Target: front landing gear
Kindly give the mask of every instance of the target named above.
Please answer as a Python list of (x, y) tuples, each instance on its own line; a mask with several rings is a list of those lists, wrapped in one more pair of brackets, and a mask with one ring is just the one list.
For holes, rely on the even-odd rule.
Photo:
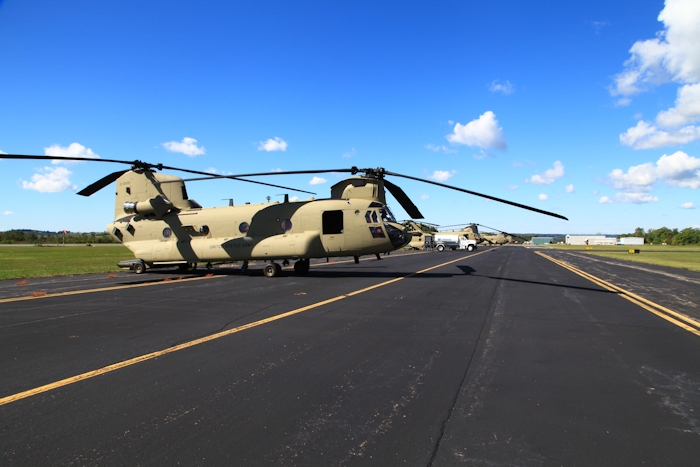
[(271, 263), (269, 264), (268, 264), (264, 267), (263, 272), (266, 277), (275, 277), (281, 275), (282, 269), (282, 268), (279, 264), (275, 263)]

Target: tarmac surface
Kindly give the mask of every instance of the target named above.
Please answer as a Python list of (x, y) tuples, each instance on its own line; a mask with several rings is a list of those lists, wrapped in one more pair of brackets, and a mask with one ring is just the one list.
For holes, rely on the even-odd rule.
[(305, 277), (288, 270), (280, 277), (265, 278), (259, 265), (244, 273), (232, 267), (186, 275), (164, 270), (141, 275), (125, 273), (0, 282), (0, 465), (354, 465), (477, 466), (700, 465), (700, 326), (698, 316), (700, 274), (545, 249), (505, 246), (466, 251), (405, 253), (353, 261), (316, 262)]

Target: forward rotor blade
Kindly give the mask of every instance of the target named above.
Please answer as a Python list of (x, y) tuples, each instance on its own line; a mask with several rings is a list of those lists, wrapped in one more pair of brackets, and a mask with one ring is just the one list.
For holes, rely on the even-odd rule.
[(93, 183), (77, 193), (79, 195), (86, 196), (90, 196), (108, 185), (115, 181), (124, 174), (129, 171), (129, 169), (125, 170), (114, 172)]
[(400, 187), (392, 183), (385, 179), (384, 181), (384, 185), (400, 204), (411, 218), (416, 219), (423, 219), (424, 217), (418, 209), (410, 199)]
[(386, 174), (414, 180), (439, 186), (470, 194), (495, 201), (503, 203), (524, 209), (536, 212), (565, 220), (569, 219), (558, 214), (532, 207), (503, 199), (464, 189), (441, 183), (419, 178), (386, 171)]

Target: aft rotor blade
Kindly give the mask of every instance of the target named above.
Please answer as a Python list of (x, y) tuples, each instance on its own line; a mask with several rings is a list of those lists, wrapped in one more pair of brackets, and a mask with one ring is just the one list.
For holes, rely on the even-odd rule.
[(387, 180), (384, 180), (384, 185), (400, 204), (411, 218), (416, 219), (423, 219), (424, 217), (418, 209), (410, 199), (400, 187), (392, 183)]
[(569, 219), (558, 214), (536, 208), (518, 203), (499, 198), (468, 190), (437, 182), (401, 174), (386, 171), (386, 174), (414, 180), (431, 184), (447, 188), (466, 193), (484, 198), (503, 203), (524, 209), (536, 212), (565, 220)]
[(315, 195), (317, 193), (298, 189), (257, 181), (244, 179), (237, 175), (212, 175), (211, 173), (207, 172), (178, 168), (166, 166), (162, 166), (163, 169), (170, 170), (175, 170), (200, 175), (206, 175), (206, 177), (188, 179), (184, 179), (181, 181), (198, 181), (203, 180), (218, 179), (222, 178), (246, 182), (263, 185), (282, 189), (299, 192)]
[(118, 171), (110, 174), (95, 182), (85, 188), (77, 193), (79, 195), (86, 196), (90, 196), (108, 185), (115, 181), (124, 174), (130, 170), (128, 169), (126, 170)]

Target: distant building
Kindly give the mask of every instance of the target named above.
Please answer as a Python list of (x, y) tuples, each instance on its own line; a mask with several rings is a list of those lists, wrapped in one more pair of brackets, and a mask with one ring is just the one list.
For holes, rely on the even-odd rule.
[[(603, 244), (595, 242), (602, 242), (606, 241), (607, 237), (603, 235), (566, 235), (565, 240), (565, 244), (570, 245), (590, 245)], [(613, 245), (616, 244), (616, 239), (613, 238)]]
[(545, 244), (551, 244), (555, 243), (553, 237), (532, 237), (531, 239), (531, 243), (534, 244), (538, 245)]
[(644, 245), (644, 238), (642, 237), (622, 237), (621, 239), (620, 237), (618, 244), (623, 245)]

